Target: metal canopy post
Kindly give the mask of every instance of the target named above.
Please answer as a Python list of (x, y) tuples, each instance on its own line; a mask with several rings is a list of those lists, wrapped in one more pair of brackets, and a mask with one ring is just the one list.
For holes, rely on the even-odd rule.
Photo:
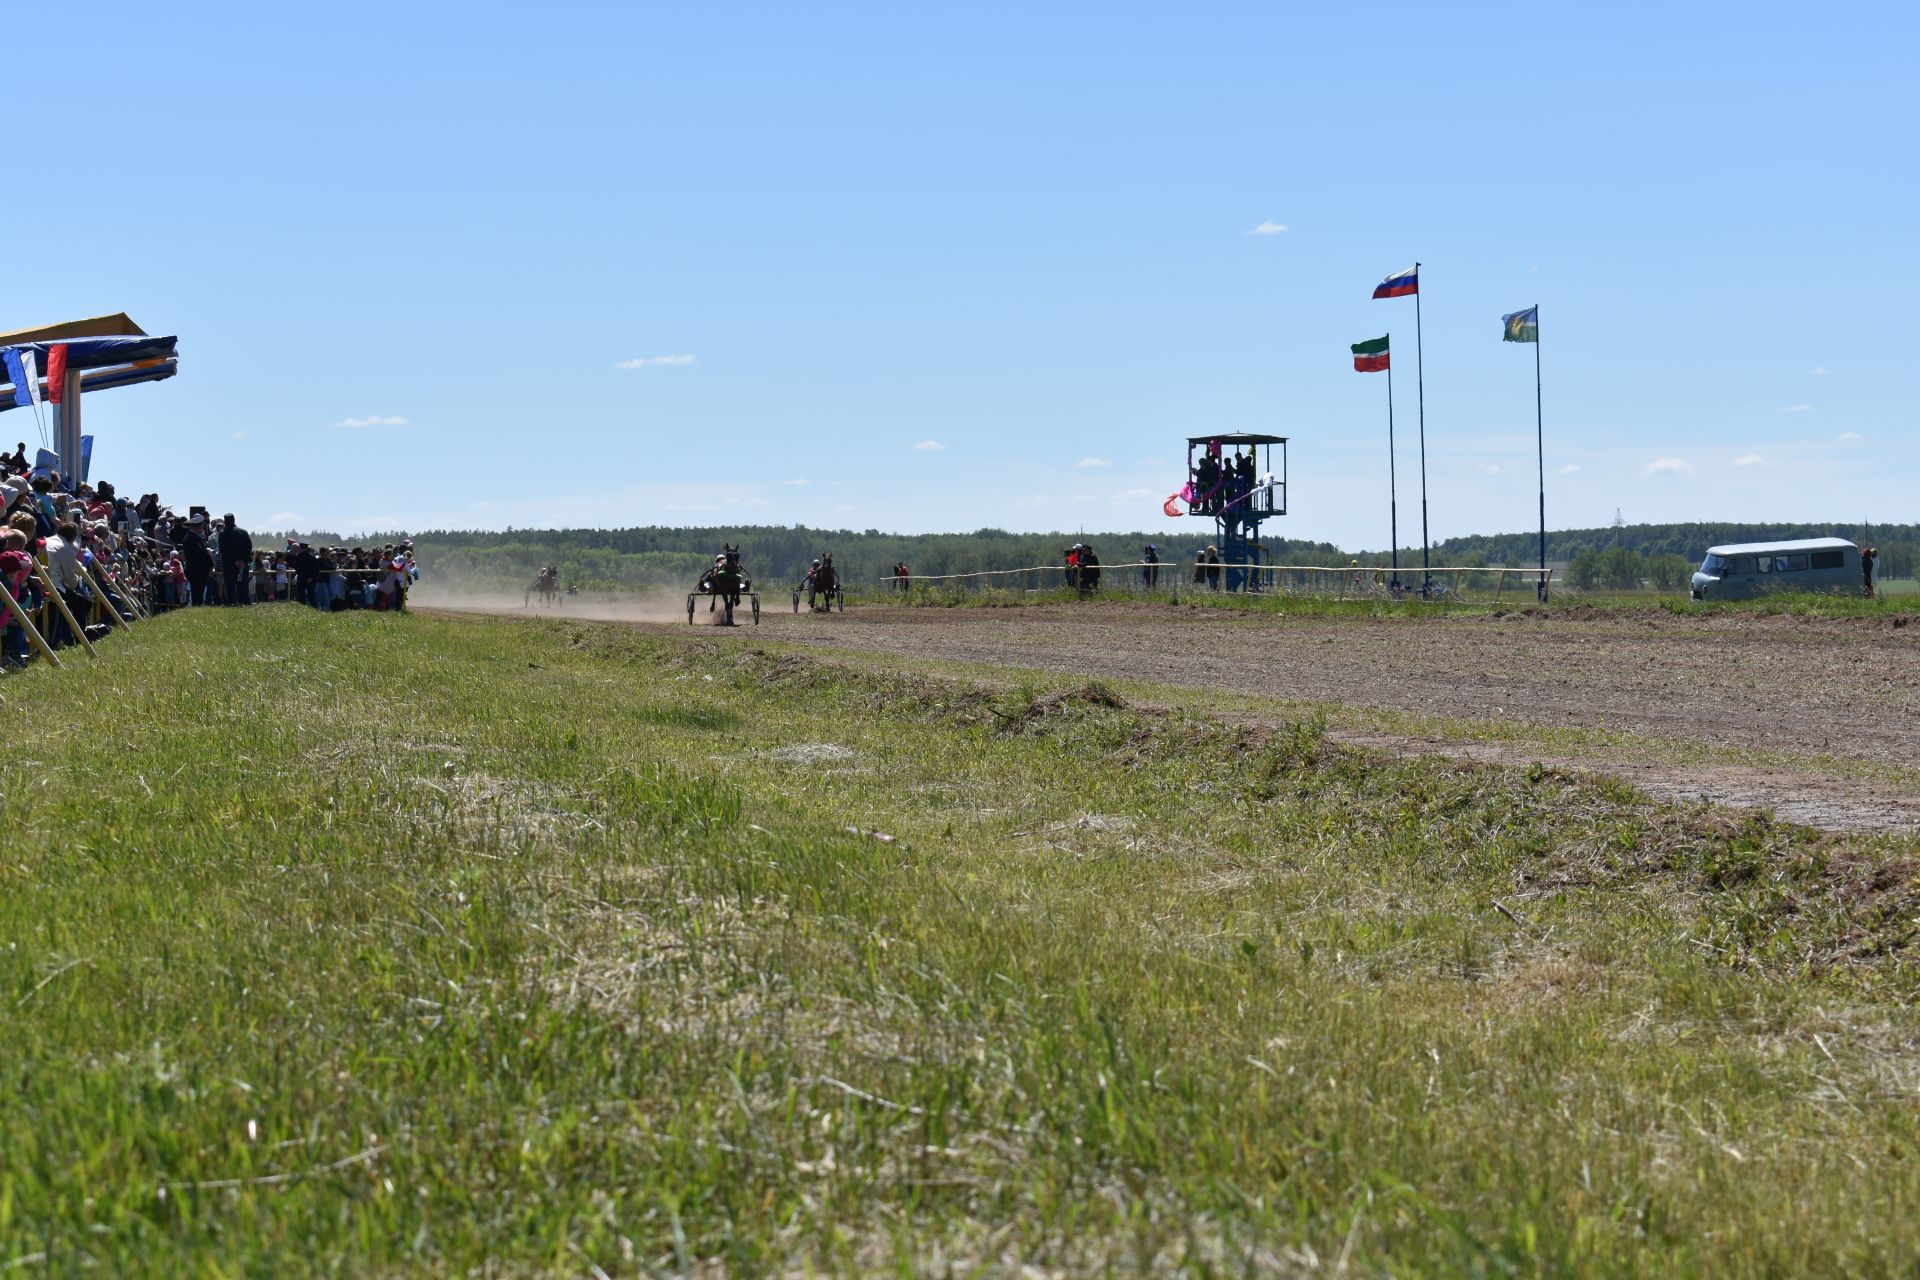
[(60, 460), (60, 471), (63, 487), (70, 492), (75, 491), (80, 483), (82, 419), (81, 371), (69, 369), (64, 374), (61, 403), (54, 405), (54, 446)]

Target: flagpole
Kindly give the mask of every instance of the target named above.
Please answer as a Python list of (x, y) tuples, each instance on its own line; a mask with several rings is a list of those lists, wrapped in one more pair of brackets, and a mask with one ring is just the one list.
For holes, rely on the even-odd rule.
[(1534, 316), (1536, 361), (1536, 418), (1539, 482), (1539, 560), (1538, 599), (1544, 604), (1548, 598), (1548, 583), (1546, 575), (1546, 530), (1544, 492), (1544, 447), (1538, 304), (1533, 307)]
[(1429, 536), (1425, 445), (1424, 440), (1424, 398), (1423, 331), (1421, 319), (1421, 290), (1418, 274), (1421, 264), (1416, 260), (1415, 269), (1417, 382), (1421, 471), (1423, 551), (1423, 574), (1422, 595), (1424, 599), (1431, 595), (1432, 582), (1430, 570), (1430, 543)]
[(1392, 571), (1392, 587), (1396, 596), (1401, 588), (1398, 574), (1397, 499), (1397, 469), (1395, 463), (1391, 361), (1391, 344), (1389, 333), (1387, 373), (1390, 476), (1390, 520)]

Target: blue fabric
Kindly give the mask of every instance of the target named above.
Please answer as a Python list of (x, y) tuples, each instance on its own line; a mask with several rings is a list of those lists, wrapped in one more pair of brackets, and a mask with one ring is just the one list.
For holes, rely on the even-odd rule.
[[(172, 356), (156, 366), (138, 367), (130, 365), (90, 371), (82, 376), (82, 391), (88, 393), (114, 387), (170, 378), (178, 374), (178, 358)], [(16, 407), (16, 400), (0, 395), (0, 413)]]
[[(29, 380), (20, 355), (31, 352), (43, 376), (51, 348), (65, 346), (68, 371), (109, 370), (113, 372), (83, 380), (83, 390), (91, 391), (128, 383), (164, 379), (177, 373), (177, 336), (124, 335), (26, 343), (4, 349), (5, 368), (14, 392), (11, 403), (0, 398), (0, 411), (32, 404), (34, 392), (26, 385)], [(134, 362), (153, 360), (164, 362), (147, 368), (133, 368)]]
[(21, 349), (37, 352), (40, 369), (44, 372), (47, 366), (47, 356), (52, 347), (65, 346), (67, 350), (67, 368), (72, 371), (102, 368), (150, 359), (164, 359), (176, 355), (177, 336), (128, 335), (122, 336), (71, 339), (22, 344)]
[(13, 407), (29, 407), (34, 403), (32, 381), (25, 372), (21, 356), (21, 349), (17, 347), (6, 347), (4, 351), (4, 361), (8, 376), (14, 390)]

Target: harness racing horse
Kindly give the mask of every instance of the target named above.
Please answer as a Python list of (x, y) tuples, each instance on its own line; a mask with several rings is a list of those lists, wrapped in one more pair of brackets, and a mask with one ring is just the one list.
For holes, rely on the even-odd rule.
[(544, 608), (555, 606), (560, 593), (556, 570), (548, 568), (542, 570), (527, 590), (523, 607), (530, 607), (534, 596), (538, 595)]
[[(830, 555), (823, 558), (817, 567), (810, 569), (804, 583), (810, 612), (832, 611), (837, 601), (843, 601), (837, 572)], [(795, 610), (797, 613), (799, 592), (796, 588), (794, 599)]]
[[(697, 594), (709, 597), (709, 613), (724, 605), (725, 612), (717, 625), (735, 626), (733, 615), (744, 594), (750, 592), (751, 584), (741, 565), (739, 548), (730, 544), (723, 544), (723, 552), (716, 560), (714, 565), (702, 577), (698, 585)], [(689, 597), (689, 621), (692, 620), (693, 598)], [(758, 621), (756, 596), (756, 622)]]

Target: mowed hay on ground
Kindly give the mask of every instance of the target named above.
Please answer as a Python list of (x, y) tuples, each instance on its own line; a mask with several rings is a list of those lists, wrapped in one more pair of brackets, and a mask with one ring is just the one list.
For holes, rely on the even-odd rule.
[(1919, 1251), (1914, 843), (1814, 835), (1760, 818), (1655, 806), (1625, 789), (1532, 770), (1373, 757), (1332, 747), (1313, 721), (1259, 732), (1129, 706), (1104, 687), (1001, 693), (755, 651), (753, 636), (266, 609), (191, 612), (114, 640), (98, 664), (0, 682), (10, 721), (40, 728), (0, 765), (8, 834), (1, 865), (0, 1266), (125, 1274), (835, 1272), (1008, 1270), (1556, 1274), (1897, 1274)]

